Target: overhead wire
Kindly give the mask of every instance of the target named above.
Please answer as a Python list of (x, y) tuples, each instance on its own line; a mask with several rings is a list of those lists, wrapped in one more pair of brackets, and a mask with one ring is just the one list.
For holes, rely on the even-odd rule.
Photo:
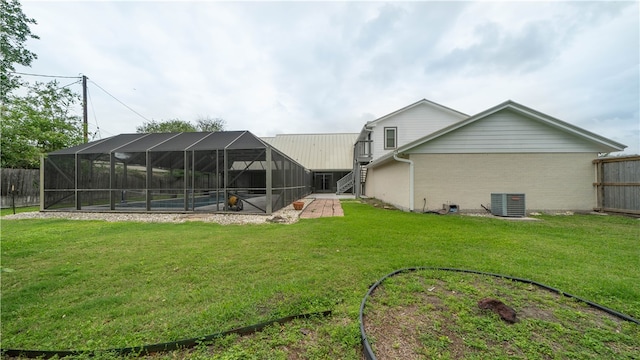
[[(19, 75), (50, 78), (61, 78), (78, 79), (78, 80), (58, 88), (65, 88), (75, 84), (80, 83), (83, 77), (82, 75), (78, 76), (51, 75), (43, 74), (29, 73), (13, 71), (9, 73)], [(150, 122), (151, 120), (141, 114), (106, 90), (94, 81), (88, 78), (86, 79), (89, 81), (105, 93), (118, 102), (126, 108), (145, 120), (145, 121)], [(92, 109), (94, 116), (95, 121), (98, 135), (100, 135), (100, 130), (95, 112), (95, 107), (92, 103)], [(92, 102), (92, 100), (90, 99), (88, 100)]]
[(78, 81), (75, 81), (66, 85), (65, 85), (61, 87), (58, 88), (60, 89), (65, 88), (70, 86), (73, 85), (78, 84), (82, 81), (80, 80), (76, 80)]
[(90, 79), (88, 80), (95, 85), (104, 92), (115, 100), (117, 101), (131, 111), (142, 118), (148, 122), (152, 122), (150, 120), (120, 100), (103, 88), (94, 81)]
[(97, 134), (98, 138), (101, 138), (100, 129), (95, 111), (95, 107), (93, 103), (92, 98), (90, 93), (89, 88), (87, 88), (87, 92), (89, 103), (90, 103), (96, 127), (96, 131), (97, 132), (93, 133), (92, 140), (95, 139), (95, 138)]
[(9, 73), (20, 75), (31, 76), (39, 77), (56, 78), (71, 78), (80, 79), (83, 77), (81, 76), (71, 76), (53, 75), (37, 74), (31, 73), (17, 72), (14, 71)]

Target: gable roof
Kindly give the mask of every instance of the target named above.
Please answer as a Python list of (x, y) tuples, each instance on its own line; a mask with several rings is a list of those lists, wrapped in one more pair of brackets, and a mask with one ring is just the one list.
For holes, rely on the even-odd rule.
[[(395, 152), (399, 154), (409, 152), (417, 147), (446, 135), (466, 126), (477, 122), (503, 110), (507, 109), (531, 119), (549, 126), (563, 132), (577, 137), (588, 142), (612, 152), (625, 150), (626, 145), (619, 143), (558, 119), (545, 114), (510, 100), (509, 100), (479, 113), (466, 119), (439, 130), (398, 148)], [(375, 165), (389, 161), (393, 156), (393, 152), (374, 161), (370, 165)]]
[(399, 114), (407, 111), (421, 105), (427, 105), (448, 112), (455, 114), (457, 116), (461, 116), (466, 118), (470, 116), (469, 115), (439, 104), (423, 98), (420, 100), (407, 106), (371, 121), (367, 122), (363, 127), (359, 136), (359, 140), (364, 140), (363, 135), (367, 133), (368, 129), (377, 124), (395, 116)]
[(301, 164), (306, 168), (315, 171), (350, 171), (353, 167), (353, 147), (359, 134), (356, 133), (338, 133), (334, 134), (279, 134), (274, 137), (265, 137), (261, 139)]

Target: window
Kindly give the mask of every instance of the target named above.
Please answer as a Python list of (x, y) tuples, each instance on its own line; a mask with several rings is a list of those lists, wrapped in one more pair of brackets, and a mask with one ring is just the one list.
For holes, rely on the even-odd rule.
[(391, 127), (387, 128), (384, 128), (384, 148), (387, 149), (395, 149), (397, 146), (397, 128), (395, 127)]

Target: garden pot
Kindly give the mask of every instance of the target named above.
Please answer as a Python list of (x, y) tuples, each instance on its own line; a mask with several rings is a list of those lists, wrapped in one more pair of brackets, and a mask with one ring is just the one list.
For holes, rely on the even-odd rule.
[(304, 202), (298, 201), (294, 202), (293, 201), (293, 206), (295, 210), (302, 210), (303, 206), (304, 206)]

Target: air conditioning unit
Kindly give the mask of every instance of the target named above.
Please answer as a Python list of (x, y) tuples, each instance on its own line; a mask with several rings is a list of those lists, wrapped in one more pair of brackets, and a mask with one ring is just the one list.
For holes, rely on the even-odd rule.
[(491, 193), (491, 213), (496, 216), (513, 217), (522, 217), (526, 216), (525, 207), (525, 194), (521, 193)]

